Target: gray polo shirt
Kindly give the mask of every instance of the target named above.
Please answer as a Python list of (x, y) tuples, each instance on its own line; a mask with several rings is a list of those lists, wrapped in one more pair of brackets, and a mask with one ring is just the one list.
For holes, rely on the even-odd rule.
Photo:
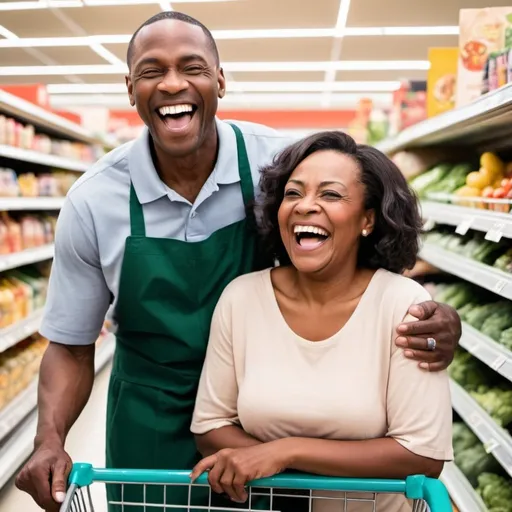
[[(100, 332), (106, 314), (111, 304), (115, 305), (126, 237), (130, 236), (129, 201), (130, 178), (144, 210), (147, 236), (195, 242), (206, 238), (216, 231), (245, 217), (245, 212), (238, 173), (236, 141), (232, 128), (226, 123), (217, 119), (219, 150), (216, 166), (193, 204), (165, 185), (159, 178), (150, 155), (147, 130), (136, 140), (118, 148), (101, 159), (77, 181), (70, 191), (58, 219), (55, 246), (55, 255), (50, 280), (47, 302), (40, 332), (51, 341), (71, 345), (93, 344)], [(256, 191), (259, 180), (259, 169), (270, 162), (276, 153), (290, 143), (291, 139), (270, 128), (257, 124), (235, 121), (243, 132)]]

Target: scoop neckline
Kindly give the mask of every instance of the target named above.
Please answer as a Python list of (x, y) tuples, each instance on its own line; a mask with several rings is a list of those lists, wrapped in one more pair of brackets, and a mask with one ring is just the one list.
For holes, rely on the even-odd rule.
[(369, 298), (372, 292), (378, 277), (385, 271), (382, 269), (377, 269), (370, 280), (357, 305), (353, 312), (345, 324), (331, 336), (325, 339), (317, 341), (310, 340), (303, 337), (298, 334), (290, 327), (280, 309), (272, 282), (271, 275), (272, 267), (263, 275), (264, 282), (271, 299), (271, 307), (278, 318), (282, 329), (289, 334), (296, 338), (298, 342), (307, 347), (314, 348), (316, 347), (320, 348), (333, 343), (346, 331), (348, 330), (361, 314), (364, 304)]

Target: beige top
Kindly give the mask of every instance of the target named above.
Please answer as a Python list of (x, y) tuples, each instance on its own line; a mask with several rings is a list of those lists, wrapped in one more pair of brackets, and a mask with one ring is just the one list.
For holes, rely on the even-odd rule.
[[(411, 305), (431, 298), (417, 282), (384, 270), (376, 272), (352, 316), (341, 330), (325, 341), (312, 342), (300, 337), (292, 331), (281, 314), (272, 286), (269, 269), (239, 277), (224, 290), (214, 314), (205, 363), (202, 374), (191, 429), (193, 433), (200, 434), (228, 425), (240, 425), (247, 432), (263, 442), (293, 436), (346, 440), (360, 440), (390, 436), (414, 453), (439, 460), (452, 460), (451, 432), (452, 412), (447, 372), (421, 372), (416, 362), (408, 360), (394, 343), (397, 325), (407, 318), (407, 311)], [(411, 510), (402, 496), (382, 496), (378, 497), (378, 511), (394, 512)], [(313, 510), (324, 512), (343, 509), (339, 503), (321, 501)], [(366, 512), (374, 509), (371, 504), (350, 502), (347, 512)]]

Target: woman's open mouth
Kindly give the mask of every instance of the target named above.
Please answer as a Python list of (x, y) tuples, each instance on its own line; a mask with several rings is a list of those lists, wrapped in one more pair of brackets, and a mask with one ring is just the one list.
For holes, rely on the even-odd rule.
[(329, 232), (324, 229), (317, 226), (307, 225), (294, 225), (294, 234), (296, 242), (303, 250), (312, 250), (316, 249), (325, 243), (331, 236)]
[(171, 105), (163, 106), (157, 109), (157, 114), (164, 123), (167, 129), (171, 131), (180, 131), (185, 129), (191, 122), (194, 115), (197, 110), (197, 106), (190, 104), (179, 104), (177, 105)]

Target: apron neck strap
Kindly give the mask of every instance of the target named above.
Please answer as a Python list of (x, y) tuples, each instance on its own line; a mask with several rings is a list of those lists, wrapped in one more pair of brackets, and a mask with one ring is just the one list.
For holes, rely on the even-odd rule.
[(133, 183), (130, 183), (130, 214), (131, 236), (145, 236), (145, 227), (144, 216), (142, 206), (139, 201), (137, 197), (136, 192), (134, 188)]
[(254, 200), (254, 185), (247, 152), (243, 135), (239, 127), (233, 124), (229, 123), (235, 133), (237, 145), (238, 166), (241, 183), (241, 187), (244, 203), (246, 207), (252, 204)]
[[(230, 124), (236, 136), (237, 147), (238, 167), (244, 204), (247, 207), (251, 205), (254, 199), (254, 188), (252, 176), (248, 157), (244, 139), (241, 131), (235, 124)], [(143, 210), (142, 206), (139, 201), (132, 183), (130, 185), (130, 214), (131, 236), (145, 236), (145, 224)]]

